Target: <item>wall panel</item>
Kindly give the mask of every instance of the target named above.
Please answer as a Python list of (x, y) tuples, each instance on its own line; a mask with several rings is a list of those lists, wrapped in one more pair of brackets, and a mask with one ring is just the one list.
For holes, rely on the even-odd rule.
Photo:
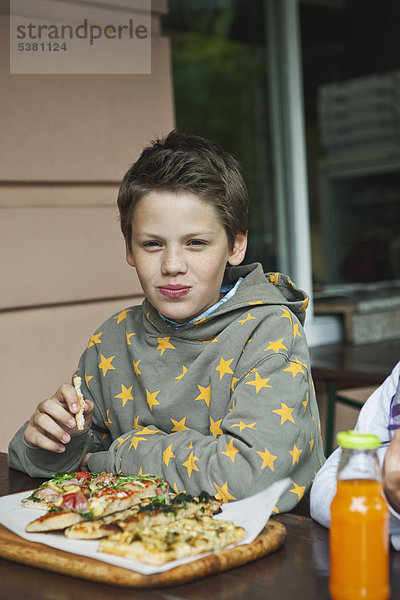
[(154, 137), (165, 134), (174, 127), (174, 113), (169, 40), (160, 33), (160, 17), (168, 8), (165, 0), (152, 0), (152, 69), (150, 75), (9, 75), (9, 2), (0, 0), (0, 368), (2, 418), (0, 425), (0, 451), (6, 450), (11, 435), (33, 411), (38, 402), (53, 393), (62, 382), (68, 381), (93, 330), (113, 312), (141, 300), (141, 292), (135, 272), (126, 264), (123, 238), (119, 228), (116, 200), (120, 180), (145, 145)]

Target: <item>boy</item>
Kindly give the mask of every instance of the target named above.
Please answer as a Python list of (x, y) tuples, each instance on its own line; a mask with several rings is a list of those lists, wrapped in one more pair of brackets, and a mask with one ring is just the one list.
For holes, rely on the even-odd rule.
[(118, 199), (122, 232), (125, 238), (127, 263), (137, 270), (145, 298), (142, 306), (131, 307), (108, 319), (92, 337), (76, 372), (83, 380), (82, 390), (87, 403), (84, 434), (75, 429), (73, 416), (78, 410), (76, 393), (71, 385), (63, 385), (52, 398), (40, 403), (32, 416), (9, 444), (9, 465), (35, 476), (50, 476), (55, 472), (83, 468), (135, 474), (152, 474), (164, 477), (173, 490), (199, 493), (202, 489), (226, 501), (242, 498), (263, 489), (275, 480), (289, 476), (293, 483), (279, 501), (277, 511), (291, 510), (303, 496), (324, 459), (320, 441), (318, 412), (310, 372), (308, 351), (302, 326), (308, 299), (287, 277), (276, 273), (265, 276), (259, 263), (240, 267), (246, 251), (248, 196), (237, 162), (217, 145), (204, 139), (175, 132), (147, 147), (123, 179)]
[[(382, 480), (391, 515), (390, 524), (390, 529), (392, 544), (396, 549), (400, 551), (400, 410), (400, 361), (384, 382), (368, 399), (361, 410), (355, 429), (363, 432), (374, 433), (384, 441), (391, 439), (390, 445), (381, 447), (378, 451), (378, 458), (382, 467)], [(311, 516), (326, 528), (330, 526), (330, 507), (332, 500), (336, 493), (336, 474), (342, 450), (338, 447), (329, 457), (323, 467), (316, 476), (311, 492)]]

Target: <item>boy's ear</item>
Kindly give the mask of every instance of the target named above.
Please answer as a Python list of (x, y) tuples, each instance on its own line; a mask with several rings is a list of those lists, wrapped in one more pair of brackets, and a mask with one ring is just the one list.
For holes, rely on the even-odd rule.
[(246, 252), (247, 246), (247, 234), (238, 233), (235, 238), (233, 249), (229, 252), (228, 263), (231, 265), (239, 265), (243, 260)]
[(132, 267), (136, 267), (134, 257), (129, 247), (127, 242), (125, 242), (126, 252), (126, 257), (127, 263)]

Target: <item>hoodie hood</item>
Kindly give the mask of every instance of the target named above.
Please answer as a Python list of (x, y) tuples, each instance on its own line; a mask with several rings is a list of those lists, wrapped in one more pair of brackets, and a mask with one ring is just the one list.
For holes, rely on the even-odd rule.
[(275, 305), (283, 305), (290, 309), (298, 318), (303, 326), (305, 319), (305, 310), (309, 301), (307, 294), (293, 283), (288, 276), (277, 272), (273, 272), (264, 274), (261, 263), (252, 263), (254, 264), (236, 267), (228, 267), (225, 272), (224, 283), (232, 282), (235, 283), (239, 277), (243, 277), (244, 281), (239, 286), (235, 295), (232, 299), (230, 306), (236, 305), (245, 307), (250, 301), (252, 304)]

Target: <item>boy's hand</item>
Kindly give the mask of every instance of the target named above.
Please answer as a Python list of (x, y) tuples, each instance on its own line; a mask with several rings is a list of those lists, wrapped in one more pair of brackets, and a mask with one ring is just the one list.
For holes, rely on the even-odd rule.
[[(64, 384), (57, 391), (54, 396), (39, 403), (26, 428), (24, 435), (24, 439), (29, 444), (47, 450), (60, 453), (65, 451), (65, 446), (71, 439), (71, 437), (83, 432), (77, 429), (74, 416), (79, 410), (79, 401), (75, 390), (73, 386), (69, 384)], [(92, 419), (93, 411), (93, 403), (85, 399), (86, 404), (84, 413), (85, 421), (84, 432), (89, 427)]]
[(397, 429), (394, 433), (391, 443), (386, 453), (383, 468), (383, 480), (384, 490), (388, 500), (393, 508), (400, 513), (400, 429)]

